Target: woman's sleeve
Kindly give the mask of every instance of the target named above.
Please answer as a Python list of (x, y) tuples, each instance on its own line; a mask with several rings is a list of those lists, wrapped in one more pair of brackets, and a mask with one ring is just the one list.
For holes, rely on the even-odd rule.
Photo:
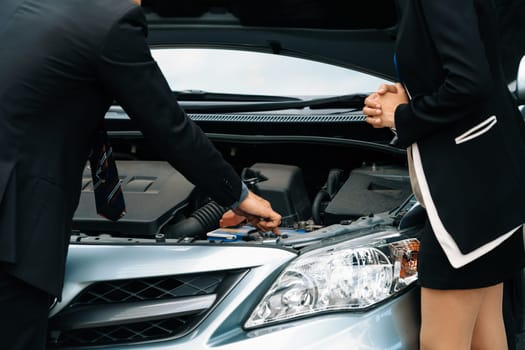
[[(430, 36), (441, 62), (445, 80), (433, 94), (412, 96), (410, 103), (401, 105), (396, 109), (395, 118), (396, 127), (400, 143), (406, 146), (434, 132), (438, 129), (448, 124), (472, 115), (474, 110), (478, 108), (480, 103), (490, 94), (492, 83), (489, 64), (486, 57), (484, 45), (480, 36), (478, 17), (475, 7), (474, 0), (411, 0), (420, 1), (422, 14), (426, 21)], [(412, 54), (417, 55), (417, 46)]]

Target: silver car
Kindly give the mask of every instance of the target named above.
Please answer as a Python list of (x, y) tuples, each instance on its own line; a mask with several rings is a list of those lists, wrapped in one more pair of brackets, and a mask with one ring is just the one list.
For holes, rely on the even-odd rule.
[[(48, 349), (204, 350), (291, 349), (417, 349), (420, 317), (417, 279), (418, 233), (426, 215), (411, 193), (404, 151), (390, 144), (394, 136), (390, 130), (376, 130), (367, 125), (361, 112), (364, 96), (394, 76), (390, 60), (399, 13), (398, 1), (382, 1), (384, 8), (373, 20), (362, 20), (362, 13), (376, 13), (372, 4), (356, 13), (346, 1), (313, 2), (301, 9), (278, 1), (245, 4), (241, 1), (143, 1), (150, 26), (149, 42), (154, 56), (187, 115), (202, 128), (251, 189), (268, 200), (283, 217), (281, 236), (255, 230), (214, 202), (163, 160), (162, 155), (151, 149), (121, 107), (113, 105), (106, 117), (127, 204), (127, 215), (115, 224), (96, 215), (89, 168), (85, 173), (81, 200), (75, 216), (62, 299), (50, 309)], [(525, 348), (524, 274), (506, 285), (505, 311), (510, 347)], [(521, 101), (525, 101), (525, 62), (514, 85)]]

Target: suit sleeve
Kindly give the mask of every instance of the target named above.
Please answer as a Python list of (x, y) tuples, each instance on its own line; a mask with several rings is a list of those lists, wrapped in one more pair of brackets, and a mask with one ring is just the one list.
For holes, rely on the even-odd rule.
[(199, 127), (188, 118), (175, 99), (168, 84), (151, 54), (145, 39), (147, 32), (146, 20), (141, 9), (137, 7), (126, 13), (110, 30), (101, 48), (98, 66), (98, 74), (104, 88), (123, 108), (130, 117), (136, 122), (146, 138), (171, 165), (179, 171), (190, 181), (201, 188), (221, 205), (228, 206), (239, 200), (241, 193), (241, 180), (235, 171), (222, 157)]
[[(400, 144), (408, 145), (434, 132), (438, 129), (463, 118), (468, 118), (488, 95), (492, 86), (490, 68), (487, 60), (483, 43), (480, 36), (478, 19), (473, 0), (413, 0), (420, 1), (422, 16), (426, 22), (429, 34), (439, 57), (444, 78), (438, 89), (431, 94), (412, 96), (411, 102), (399, 106), (395, 113), (395, 122)], [(417, 46), (412, 54), (417, 55)]]

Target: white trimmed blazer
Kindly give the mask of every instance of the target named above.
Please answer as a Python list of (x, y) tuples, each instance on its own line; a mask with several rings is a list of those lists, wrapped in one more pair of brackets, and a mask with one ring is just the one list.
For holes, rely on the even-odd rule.
[(437, 239), (453, 267), (459, 268), (492, 250), (512, 235), (525, 221), (525, 123), (504, 80), (498, 55), (497, 36), (493, 5), (490, 0), (413, 0), (407, 2), (399, 30), (396, 45), (396, 60), (401, 79), (410, 96), (409, 103), (400, 105), (395, 111), (395, 122), (399, 145), (407, 148), (411, 169), (419, 188), (419, 200), (426, 208), (430, 223)]

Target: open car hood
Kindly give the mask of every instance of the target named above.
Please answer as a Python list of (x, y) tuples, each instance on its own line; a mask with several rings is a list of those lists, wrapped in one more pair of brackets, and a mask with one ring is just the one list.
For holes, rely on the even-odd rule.
[[(149, 42), (153, 45), (209, 46), (258, 50), (278, 54), (301, 57), (352, 68), (377, 75), (386, 79), (395, 79), (392, 58), (398, 24), (404, 5), (410, 0), (386, 0), (366, 1), (344, 0), (142, 0), (150, 26)], [(503, 69), (507, 83), (515, 79), (518, 63), (525, 52), (524, 27), (525, 3), (521, 0), (495, 0), (496, 12), (500, 26), (500, 46)], [(175, 26), (178, 30), (166, 30)]]
[(160, 0), (143, 0), (143, 6), (146, 12), (150, 30), (148, 41), (152, 46), (175, 45), (186, 47), (205, 47), (239, 48), (305, 58), (355, 69), (391, 79), (395, 76), (392, 63), (392, 58), (398, 21), (403, 0), (380, 0), (372, 2), (341, 0), (274, 0), (254, 1), (232, 0), (186, 0), (182, 1)]

